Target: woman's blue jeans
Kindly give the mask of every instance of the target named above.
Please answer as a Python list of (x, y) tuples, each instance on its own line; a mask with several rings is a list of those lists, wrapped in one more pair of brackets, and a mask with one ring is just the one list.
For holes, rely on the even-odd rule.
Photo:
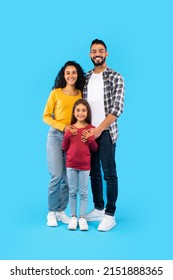
[(97, 140), (99, 148), (97, 152), (91, 152), (91, 170), (90, 174), (91, 178), (91, 184), (93, 196), (94, 207), (99, 210), (104, 209), (103, 188), (102, 175), (101, 167), (102, 167), (104, 179), (106, 182), (106, 190), (107, 200), (105, 212), (107, 214), (113, 216), (115, 212), (116, 208), (116, 202), (118, 194), (118, 181), (116, 167), (115, 156), (116, 144), (112, 144), (111, 138), (108, 130), (105, 130)]
[(51, 127), (48, 133), (46, 150), (47, 148), (47, 153), (48, 169), (51, 176), (51, 177), (48, 190), (48, 207), (49, 211), (56, 211), (60, 212), (65, 210), (67, 206), (69, 198), (69, 191), (67, 181), (65, 162), (65, 154), (62, 149), (62, 142), (64, 133), (58, 130)]
[(77, 195), (79, 192), (80, 200), (80, 208), (79, 212), (80, 217), (85, 217), (86, 215), (87, 206), (88, 202), (88, 182), (90, 170), (76, 170), (72, 168), (67, 168), (67, 173), (69, 188), (69, 199), (71, 216), (76, 216), (77, 206)]

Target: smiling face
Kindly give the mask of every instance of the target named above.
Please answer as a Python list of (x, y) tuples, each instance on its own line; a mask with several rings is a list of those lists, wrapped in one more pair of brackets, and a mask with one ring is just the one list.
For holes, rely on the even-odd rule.
[(105, 64), (106, 58), (108, 55), (108, 53), (105, 48), (102, 44), (94, 44), (91, 46), (90, 53), (90, 57), (92, 61), (95, 66), (103, 66)]
[(77, 120), (78, 121), (80, 121), (81, 122), (86, 120), (87, 116), (87, 110), (86, 106), (82, 104), (78, 104), (75, 108), (74, 113), (74, 115)]
[(64, 71), (64, 77), (67, 84), (72, 86), (75, 85), (76, 82), (78, 77), (77, 69), (73, 66), (67, 66)]

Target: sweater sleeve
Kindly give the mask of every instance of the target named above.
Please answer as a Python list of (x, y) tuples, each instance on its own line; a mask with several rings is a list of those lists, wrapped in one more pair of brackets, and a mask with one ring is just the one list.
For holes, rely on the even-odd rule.
[(67, 130), (64, 135), (64, 137), (62, 143), (62, 148), (65, 152), (69, 149), (70, 143), (70, 138), (74, 135), (68, 130)]
[(90, 136), (87, 140), (89, 144), (90, 149), (94, 152), (96, 152), (98, 149), (98, 145), (96, 141), (95, 140), (94, 136)]
[(46, 104), (43, 115), (43, 121), (47, 124), (54, 128), (59, 130), (62, 131), (64, 130), (65, 125), (62, 124), (55, 120), (53, 116), (56, 103), (57, 99), (56, 94), (54, 90), (51, 91), (53, 92), (51, 92)]

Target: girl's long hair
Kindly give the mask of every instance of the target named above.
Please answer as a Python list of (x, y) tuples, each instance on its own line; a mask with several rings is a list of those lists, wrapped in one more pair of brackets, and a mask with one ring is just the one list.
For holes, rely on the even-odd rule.
[(72, 112), (71, 124), (75, 124), (77, 121), (77, 120), (74, 115), (75, 108), (80, 104), (83, 104), (87, 109), (87, 117), (85, 121), (87, 122), (85, 123), (91, 124), (91, 111), (89, 103), (88, 104), (87, 100), (83, 99), (79, 99), (74, 103), (73, 107)]

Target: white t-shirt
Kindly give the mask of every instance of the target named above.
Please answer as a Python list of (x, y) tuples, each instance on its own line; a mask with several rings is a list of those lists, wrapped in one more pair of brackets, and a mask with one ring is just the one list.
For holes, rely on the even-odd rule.
[(90, 105), (91, 109), (92, 119), (91, 123), (96, 127), (100, 125), (100, 124), (105, 118), (104, 99), (104, 85), (102, 73), (97, 74), (93, 73), (90, 78), (89, 80), (88, 87), (88, 93), (87, 100)]

